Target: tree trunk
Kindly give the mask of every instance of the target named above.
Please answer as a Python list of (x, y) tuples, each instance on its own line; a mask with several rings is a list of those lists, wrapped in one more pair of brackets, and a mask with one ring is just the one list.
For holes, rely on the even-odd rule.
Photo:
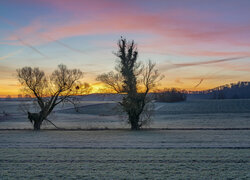
[(41, 113), (32, 113), (28, 112), (28, 118), (33, 125), (34, 130), (40, 130), (41, 126), (42, 123), (45, 118), (43, 117)]
[(40, 130), (42, 122), (43, 121), (39, 118), (38, 120), (34, 120), (34, 125), (33, 123), (34, 130)]
[(139, 116), (133, 115), (129, 115), (129, 121), (131, 125), (131, 130), (140, 130), (139, 121)]

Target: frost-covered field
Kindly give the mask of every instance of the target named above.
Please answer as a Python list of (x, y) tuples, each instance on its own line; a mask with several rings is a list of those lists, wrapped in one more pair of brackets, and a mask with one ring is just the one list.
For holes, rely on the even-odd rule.
[[(0, 113), (4, 110), (7, 115), (0, 114), (0, 168), (0, 179), (250, 179), (250, 100), (194, 100), (185, 102), (169, 104), (165, 103), (155, 103), (155, 114), (152, 119), (151, 128), (213, 128), (217, 130), (145, 130), (136, 132), (124, 129), (129, 127), (116, 114), (114, 101), (82, 101), (78, 114), (69, 105), (58, 107), (50, 119), (60, 127), (71, 129), (106, 128), (118, 128), (121, 130), (82, 130), (78, 131), (62, 130), (44, 130), (37, 132), (30, 130), (5, 130), (9, 129), (19, 129), (32, 128), (26, 117), (18, 108), (20, 101), (0, 101)], [(54, 128), (46, 123), (42, 128), (47, 129)], [(219, 128), (226, 128), (232, 130), (218, 130)]]
[(1, 162), (0, 166), (1, 170), (1, 179), (217, 179), (221, 180), (226, 179), (250, 179), (249, 168), (250, 164), (249, 159), (249, 150), (242, 149), (238, 150), (232, 149), (219, 150), (215, 149), (201, 149), (197, 150), (191, 149), (158, 149), (154, 150), (150, 149), (102, 149), (98, 150), (94, 149), (1, 149)]
[[(193, 100), (177, 103), (155, 103), (155, 111), (152, 117), (152, 122), (149, 127), (154, 128), (246, 128), (246, 127), (250, 128), (250, 99), (244, 99), (242, 100)], [(48, 118), (51, 120), (57, 125), (63, 128), (74, 129), (83, 128), (81, 129), (102, 128), (129, 128), (125, 121), (122, 121), (117, 111), (117, 103), (113, 101), (89, 101), (83, 100), (80, 105), (79, 112), (75, 112), (74, 108), (69, 104), (62, 107), (58, 106), (53, 114)], [(32, 128), (31, 124), (28, 123), (27, 116), (19, 109), (20, 101), (0, 101), (0, 129), (17, 129)], [(55, 128), (49, 124), (44, 124), (42, 128)], [(3, 116), (2, 111), (8, 114), (7, 116)]]
[(246, 130), (229, 130), (223, 131), (215, 130), (180, 131), (152, 130), (136, 132), (126, 130), (112, 131), (48, 131), (35, 132), (27, 130), (20, 130), (16, 131), (0, 131), (0, 169), (1, 179), (108, 179), (164, 179), (168, 178), (173, 179), (250, 179), (249, 169), (250, 165), (250, 139), (249, 141), (250, 132)]

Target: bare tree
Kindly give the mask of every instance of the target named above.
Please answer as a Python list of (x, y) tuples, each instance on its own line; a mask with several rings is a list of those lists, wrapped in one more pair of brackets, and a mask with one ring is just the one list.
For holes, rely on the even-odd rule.
[(138, 130), (149, 121), (147, 115), (142, 116), (143, 113), (149, 109), (147, 106), (151, 100), (148, 96), (149, 91), (153, 89), (157, 85), (158, 81), (163, 78), (155, 68), (155, 64), (150, 61), (145, 65), (141, 62), (137, 62), (138, 52), (134, 41), (130, 42), (123, 38), (118, 41), (118, 46), (119, 50), (115, 55), (119, 58), (117, 66), (115, 68), (116, 73), (112, 71), (108, 73), (99, 75), (97, 78), (97, 80), (102, 82), (115, 92), (125, 94), (122, 100), (119, 104), (121, 105), (123, 110), (127, 113), (129, 122), (132, 130)]
[(28, 117), (31, 123), (33, 124), (34, 130), (39, 130), (44, 120), (51, 122), (54, 126), (54, 124), (46, 118), (50, 115), (50, 114), (57, 105), (65, 101), (72, 96), (75, 95), (79, 88), (77, 84), (78, 80), (82, 78), (83, 74), (82, 70), (76, 69), (67, 69), (66, 65), (61, 64), (49, 77), (46, 77), (44, 72), (38, 68), (24, 67), (20, 69), (17, 69), (17, 76), (19, 81), (24, 88), (24, 92), (30, 95), (35, 98), (40, 110), (39, 112), (33, 113), (28, 112)]

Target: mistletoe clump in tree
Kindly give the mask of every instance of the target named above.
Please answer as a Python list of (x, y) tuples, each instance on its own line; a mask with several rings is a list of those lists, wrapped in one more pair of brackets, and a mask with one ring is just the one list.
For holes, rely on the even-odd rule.
[(82, 70), (76, 69), (68, 69), (65, 65), (61, 64), (58, 67), (50, 76), (46, 77), (44, 72), (38, 68), (24, 67), (20, 69), (17, 69), (17, 76), (19, 81), (23, 87), (24, 92), (29, 95), (35, 98), (35, 100), (39, 107), (40, 111), (33, 113), (28, 112), (28, 118), (31, 122), (33, 124), (34, 130), (40, 130), (42, 123), (46, 120), (50, 122), (54, 125), (52, 122), (47, 119), (47, 118), (58, 104), (65, 102), (71, 98), (71, 97), (76, 95), (79, 90), (78, 80), (82, 78), (83, 74)]

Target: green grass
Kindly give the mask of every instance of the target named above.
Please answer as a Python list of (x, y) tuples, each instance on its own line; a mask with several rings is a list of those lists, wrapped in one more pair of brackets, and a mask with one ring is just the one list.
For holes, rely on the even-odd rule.
[(0, 169), (1, 179), (53, 179), (57, 178), (64, 179), (151, 179), (213, 179), (250, 179), (249, 169), (250, 165), (250, 149), (35, 149), (28, 149), (4, 148), (0, 150)]

